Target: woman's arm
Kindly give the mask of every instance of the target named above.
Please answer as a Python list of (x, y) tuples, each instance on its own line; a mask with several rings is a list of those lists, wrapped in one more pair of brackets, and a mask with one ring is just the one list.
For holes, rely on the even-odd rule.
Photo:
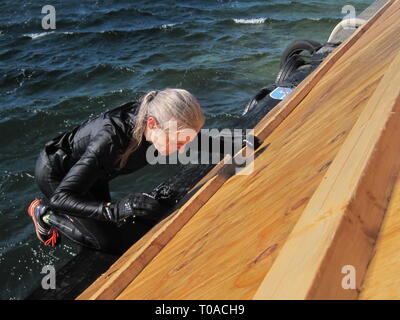
[(68, 172), (54, 192), (50, 199), (50, 207), (56, 210), (74, 215), (92, 218), (103, 219), (103, 209), (104, 203), (100, 201), (89, 200), (86, 195), (90, 189), (104, 173), (104, 164), (112, 160), (111, 158), (116, 156), (114, 151), (116, 147), (112, 137), (111, 128), (106, 127), (95, 136), (91, 140), (85, 152), (75, 164)]
[(50, 207), (55, 210), (77, 216), (106, 221), (118, 222), (125, 219), (130, 216), (135, 216), (142, 217), (146, 219), (158, 217), (158, 213), (161, 209), (158, 201), (147, 194), (139, 193), (135, 193), (127, 196), (114, 204), (107, 201), (97, 201), (88, 199), (86, 195), (96, 181), (104, 174), (105, 166), (113, 166), (117, 160), (118, 151), (118, 145), (112, 138), (113, 136), (111, 127), (103, 130), (96, 135), (90, 142), (85, 152), (78, 161), (68, 172), (53, 194), (50, 200)]
[(217, 155), (221, 160), (228, 154), (232, 156), (234, 155), (241, 149), (246, 145), (247, 145), (255, 149), (261, 144), (258, 138), (254, 136), (249, 133), (244, 129), (229, 129), (219, 130), (213, 129), (209, 131), (205, 131), (201, 130), (195, 139), (198, 139), (200, 153), (204, 153), (210, 156), (213, 154)]
[[(181, 167), (179, 172), (157, 186), (150, 194), (157, 200), (170, 206), (173, 206), (181, 200), (187, 193), (191, 189), (209, 172), (216, 163), (223, 159), (226, 154), (235, 155), (243, 146), (247, 145), (253, 149), (257, 149), (261, 145), (261, 141), (256, 137), (249, 134), (247, 136), (245, 130), (240, 129), (235, 132), (222, 132), (222, 134), (218, 134), (218, 130), (214, 133), (201, 130), (193, 142), (197, 152), (198, 162), (185, 164)], [(217, 155), (216, 159), (212, 159), (213, 155)], [(202, 162), (205, 159), (209, 161)], [(217, 159), (217, 162), (212, 161)]]

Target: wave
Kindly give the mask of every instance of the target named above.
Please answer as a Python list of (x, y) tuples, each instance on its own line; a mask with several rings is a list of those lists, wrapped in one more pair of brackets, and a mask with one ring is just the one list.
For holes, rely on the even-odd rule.
[(0, 53), (0, 59), (6, 59), (15, 57), (18, 54), (22, 52), (22, 50), (20, 49), (16, 49), (13, 48), (9, 49), (4, 52)]
[[(259, 25), (275, 23), (284, 23), (292, 25), (292, 24), (308, 22), (313, 23), (319, 22), (322, 23), (337, 23), (340, 19), (328, 17), (308, 17), (296, 19), (279, 19), (268, 17), (251, 17), (247, 18), (230, 18), (215, 20), (208, 23), (192, 21), (177, 23), (166, 23), (154, 25), (146, 27), (140, 27), (132, 29), (122, 29), (88, 30), (77, 31), (71, 30), (61, 32), (59, 31), (55, 31), (32, 33), (25, 33), (16, 40), (21, 39), (37, 40), (50, 35), (60, 37), (81, 37), (83, 38), (89, 36), (93, 38), (89, 41), (103, 40), (100, 38), (103, 36), (115, 38), (126, 37), (137, 35), (145, 35), (150, 33), (167, 31), (179, 34), (179, 36), (193, 36), (193, 30), (197, 28), (202, 27), (206, 29), (213, 28), (212, 25)], [(197, 36), (200, 34), (208, 34), (204, 31), (196, 34)]]
[(168, 24), (162, 24), (154, 26), (142, 28), (132, 29), (108, 29), (104, 30), (84, 31), (65, 31), (61, 32), (57, 31), (46, 32), (36, 33), (26, 33), (21, 35), (18, 39), (30, 39), (35, 40), (47, 36), (51, 34), (55, 36), (70, 36), (74, 37), (93, 36), (99, 35), (112, 36), (112, 37), (117, 36), (127, 36), (136, 34), (167, 30), (180, 31), (184, 30), (176, 27), (184, 23), (170, 23)]
[(239, 13), (244, 13), (247, 15), (256, 15), (264, 12), (270, 14), (283, 14), (288, 13), (292, 14), (294, 12), (308, 14), (315, 13), (319, 14), (322, 12), (330, 12), (337, 9), (335, 4), (323, 2), (323, 1), (308, 3), (305, 1), (286, 1), (284, 2), (280, 1), (277, 3), (273, 1), (267, 3), (259, 1), (239, 2), (229, 2), (225, 4), (218, 1), (206, 5), (202, 2), (195, 2), (191, 4), (177, 4), (176, 9), (190, 11), (195, 10), (195, 14), (202, 17), (206, 16), (215, 19), (226, 19), (236, 15)]
[(52, 34), (55, 32), (53, 31), (49, 32), (34, 33), (28, 34), (23, 34), (22, 38), (23, 37), (28, 37), (32, 39), (32, 40), (46, 36), (50, 34)]
[(295, 20), (283, 19), (274, 19), (266, 17), (262, 17), (262, 18), (239, 19), (234, 18), (233, 21), (238, 24), (261, 24), (266, 22), (298, 22), (311, 21), (332, 22), (338, 20), (336, 19), (324, 17), (320, 17), (316, 18), (312, 17), (303, 18)]
[(172, 27), (176, 25), (176, 23), (171, 23), (169, 24), (165, 24), (161, 25), (160, 29), (161, 28), (164, 29)]
[[(4, 24), (0, 24), (0, 28), (3, 32), (3, 34), (20, 36), (22, 33), (28, 36), (35, 36), (40, 35), (44, 33), (49, 33), (41, 27), (40, 22), (37, 18), (31, 18), (25, 21), (14, 20), (11, 22)], [(67, 18), (57, 18), (56, 27), (59, 31), (61, 29), (63, 30), (71, 28), (71, 29), (81, 24), (81, 21), (72, 16)]]
[(257, 18), (233, 18), (220, 20), (215, 22), (218, 25), (226, 25), (249, 24), (258, 24), (275, 23), (279, 23), (294, 24), (308, 22), (313, 23), (317, 22), (326, 23), (334, 23), (341, 19), (326, 17), (322, 17), (318, 18), (308, 17), (296, 19), (278, 19), (266, 17), (259, 17)]
[[(99, 10), (91, 12), (90, 15), (81, 14), (78, 12), (70, 12), (68, 16), (57, 16), (57, 29), (72, 28), (84, 28), (103, 23), (109, 23), (110, 19), (116, 21), (126, 19), (137, 19), (142, 17), (145, 19), (149, 19), (149, 17), (156, 17), (150, 12), (144, 11), (134, 8), (120, 8), (120, 9), (105, 11), (107, 10)], [(22, 33), (30, 34), (26, 31), (37, 30), (42, 30), (40, 26), (40, 20), (36, 18), (30, 18), (25, 21), (17, 18), (7, 23), (0, 24), (0, 30), (9, 32)], [(36, 33), (30, 33), (35, 37), (39, 36), (40, 37), (43, 32)]]
[(155, 15), (150, 12), (146, 11), (135, 8), (118, 8), (118, 9), (107, 11), (99, 12), (95, 12), (95, 14), (99, 13), (103, 13), (106, 17), (120, 16), (121, 14), (126, 15), (126, 14), (130, 15), (132, 14), (136, 15), (150, 17), (148, 16), (153, 16)]
[(235, 23), (242, 24), (260, 24), (265, 22), (268, 18), (254, 18), (252, 19), (233, 19)]
[(10, 70), (4, 73), (3, 77), (0, 81), (0, 88), (7, 87), (11, 85), (17, 85), (21, 86), (23, 82), (27, 80), (42, 79), (48, 79), (52, 80), (57, 79), (58, 76), (68, 71), (67, 69), (57, 69), (49, 70), (37, 68), (23, 68), (19, 69)]
[[(131, 83), (132, 79), (138, 72), (135, 66), (129, 63), (119, 64), (108, 64), (94, 64), (84, 65), (71, 69), (59, 68), (53, 69), (35, 68), (11, 70), (0, 80), (0, 88), (4, 91), (20, 90), (24, 95), (29, 95), (31, 99), (43, 100), (43, 96), (52, 99), (64, 94), (67, 87), (68, 96), (94, 95), (99, 91), (107, 91), (120, 89), (127, 86)], [(0, 127), (6, 121), (10, 120), (8, 112), (3, 112), (16, 103), (10, 96), (10, 99), (5, 99), (0, 112)], [(19, 102), (24, 103), (30, 100), (23, 99)]]

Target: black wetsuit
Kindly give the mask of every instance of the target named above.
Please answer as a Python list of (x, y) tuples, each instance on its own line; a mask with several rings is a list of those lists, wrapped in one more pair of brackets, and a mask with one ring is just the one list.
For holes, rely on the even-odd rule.
[[(105, 112), (93, 119), (86, 121), (72, 130), (64, 133), (49, 141), (41, 152), (36, 164), (35, 175), (38, 186), (47, 199), (47, 203), (53, 212), (49, 218), (52, 225), (63, 234), (75, 242), (98, 250), (123, 252), (127, 248), (159, 220), (151, 218), (128, 219), (124, 222), (118, 224), (108, 221), (104, 221), (103, 208), (105, 202), (111, 201), (108, 184), (110, 180), (119, 175), (131, 173), (148, 164), (146, 157), (146, 151), (151, 144), (143, 137), (141, 144), (130, 156), (125, 166), (119, 170), (119, 157), (127, 148), (130, 144), (137, 111), (140, 107), (140, 102), (129, 102)], [(155, 192), (162, 203), (171, 206), (171, 198), (175, 204), (180, 197), (166, 184), (161, 185)], [(193, 175), (193, 181), (185, 177), (180, 177), (180, 193), (184, 194), (192, 185), (197, 176)], [(214, 136), (208, 136), (207, 151), (211, 157)], [(219, 152), (221, 156), (232, 151), (224, 152), (224, 138), (217, 136), (221, 139)], [(202, 149), (201, 132), (198, 136), (199, 149)], [(206, 165), (205, 169), (211, 167)]]
[(108, 251), (123, 251), (142, 234), (146, 232), (146, 226), (139, 222), (129, 219), (124, 223), (118, 224), (98, 219), (103, 203), (111, 200), (108, 184), (110, 180), (119, 175), (133, 172), (146, 165), (146, 150), (151, 144), (144, 139), (138, 148), (130, 156), (125, 166), (119, 171), (119, 157), (129, 146), (131, 134), (139, 104), (138, 102), (129, 102), (105, 112), (93, 119), (86, 121), (72, 130), (64, 133), (49, 141), (41, 152), (36, 162), (35, 175), (38, 186), (47, 199), (48, 204), (54, 213), (50, 217), (52, 225), (73, 241), (96, 249)]

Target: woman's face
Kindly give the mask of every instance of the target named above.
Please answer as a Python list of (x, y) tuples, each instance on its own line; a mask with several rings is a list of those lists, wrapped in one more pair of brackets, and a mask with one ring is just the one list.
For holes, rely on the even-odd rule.
[(150, 117), (147, 121), (146, 136), (154, 145), (155, 148), (163, 155), (168, 155), (173, 153), (176, 151), (183, 153), (185, 150), (185, 145), (190, 142), (195, 138), (198, 133), (198, 131), (189, 128), (185, 129), (178, 129), (178, 125), (176, 121), (172, 119), (166, 123), (163, 129), (159, 128), (156, 121), (154, 117)]

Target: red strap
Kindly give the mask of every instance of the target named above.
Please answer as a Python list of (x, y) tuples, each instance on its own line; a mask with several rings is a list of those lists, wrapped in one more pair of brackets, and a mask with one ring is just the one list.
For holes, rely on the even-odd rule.
[(53, 228), (52, 230), (52, 234), (50, 238), (44, 242), (44, 245), (47, 246), (51, 244), (52, 247), (54, 247), (56, 243), (58, 235), (58, 234), (57, 230)]

